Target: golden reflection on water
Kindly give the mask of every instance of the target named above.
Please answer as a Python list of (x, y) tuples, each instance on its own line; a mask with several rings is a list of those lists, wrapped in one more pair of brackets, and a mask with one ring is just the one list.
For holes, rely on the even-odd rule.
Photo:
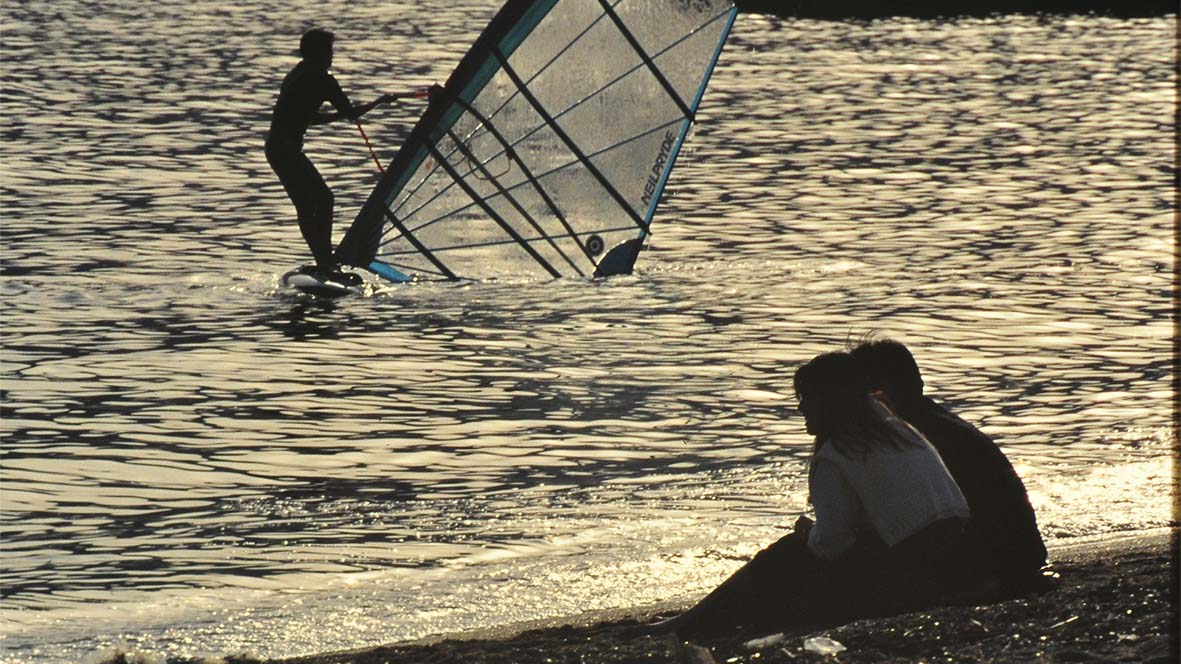
[[(120, 639), (150, 651), (298, 653), (360, 646), (437, 632), (689, 596), (713, 585), (803, 512), (807, 438), (792, 406), (789, 374), (799, 363), (876, 327), (913, 345), (934, 394), (999, 439), (1026, 479), (1046, 535), (1064, 537), (1161, 525), (1172, 519), (1174, 284), (1171, 19), (1027, 18), (839, 23), (739, 17), (636, 275), (596, 284), (577, 280), (375, 287), (371, 296), (318, 305), (278, 290), (278, 277), (304, 255), (287, 203), (260, 151), (273, 94), (304, 21), (331, 24), (339, 36), (338, 73), (355, 97), (442, 80), (492, 10), (485, 3), (408, 5), (333, 2), (281, 12), (269, 3), (108, 4), (100, 14), (71, 2), (13, 7), (5, 21), (6, 121), (0, 163), (4, 241), (3, 585), (6, 646), (20, 659), (36, 647), (63, 661)], [(353, 133), (322, 130), (309, 138), (346, 223), (375, 182), (368, 156)], [(387, 161), (418, 111), (410, 105), (372, 116), (366, 129)]]

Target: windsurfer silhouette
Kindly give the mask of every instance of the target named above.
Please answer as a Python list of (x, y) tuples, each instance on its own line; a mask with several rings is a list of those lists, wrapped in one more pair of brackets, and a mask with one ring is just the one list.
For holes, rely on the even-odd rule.
[[(317, 28), (302, 34), (299, 50), (302, 60), (286, 75), (273, 111), (270, 129), (266, 143), (266, 154), (268, 162), (280, 180), (296, 209), (300, 230), (314, 257), (317, 276), (329, 274), (336, 268), (331, 240), (334, 198), (333, 193), (303, 150), (304, 135), (309, 126), (324, 124), (343, 119), (355, 121), (374, 108), (408, 95), (383, 95), (371, 103), (354, 106), (330, 71), (333, 57), (334, 34), (326, 30)], [(326, 113), (319, 110), (324, 102), (330, 102), (337, 113)]]

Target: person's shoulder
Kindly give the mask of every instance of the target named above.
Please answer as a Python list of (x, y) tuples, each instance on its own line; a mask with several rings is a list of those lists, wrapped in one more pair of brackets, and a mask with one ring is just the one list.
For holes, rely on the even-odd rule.
[(329, 81), (335, 82), (335, 78), (327, 68), (320, 66), (309, 65), (306, 61), (302, 61), (292, 70), (291, 74), (297, 76), (304, 84), (319, 85)]
[(1003, 452), (995, 440), (973, 424), (957, 415), (944, 406), (924, 397), (925, 404), (921, 415), (915, 418), (914, 424), (932, 443), (944, 455), (952, 448), (962, 453), (968, 453), (982, 459), (986, 457), (1003, 456)]
[(938, 426), (955, 428), (965, 432), (971, 432), (976, 435), (988, 438), (977, 427), (954, 413), (945, 406), (928, 397), (924, 397), (916, 408), (916, 420), (933, 424)]
[(812, 457), (813, 461), (826, 461), (841, 466), (846, 464), (853, 460), (850, 456), (837, 445), (830, 438), (819, 445)]
[(328, 69), (317, 69), (317, 80), (318, 80), (330, 85), (339, 86), (339, 84), (333, 73)]

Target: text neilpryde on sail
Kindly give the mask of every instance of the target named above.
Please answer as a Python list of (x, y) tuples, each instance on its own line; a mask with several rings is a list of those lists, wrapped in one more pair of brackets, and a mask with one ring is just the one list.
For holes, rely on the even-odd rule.
[(643, 205), (650, 205), (652, 201), (653, 196), (657, 189), (659, 182), (661, 176), (676, 139), (675, 135), (668, 131), (666, 131), (660, 147), (660, 151), (649, 173), (644, 189), (644, 194), (642, 198)]

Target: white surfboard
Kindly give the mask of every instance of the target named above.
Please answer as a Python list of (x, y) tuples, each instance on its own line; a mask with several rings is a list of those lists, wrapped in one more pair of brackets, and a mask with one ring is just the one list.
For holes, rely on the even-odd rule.
[(320, 297), (338, 297), (361, 292), (360, 287), (363, 282), (359, 275), (348, 273), (335, 273), (324, 276), (311, 273), (304, 267), (287, 273), (282, 277), (282, 283), (286, 286), (294, 288), (305, 293)]

